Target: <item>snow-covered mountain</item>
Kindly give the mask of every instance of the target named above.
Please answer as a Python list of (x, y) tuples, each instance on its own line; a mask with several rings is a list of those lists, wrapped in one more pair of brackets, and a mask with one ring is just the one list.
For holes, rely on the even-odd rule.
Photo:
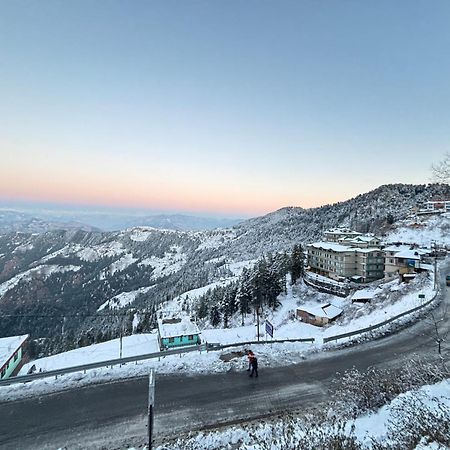
[(385, 233), (408, 216), (411, 208), (437, 195), (449, 195), (449, 185), (387, 185), (344, 202), (311, 209), (291, 207), (282, 209), (261, 217), (245, 221), (231, 228), (199, 232), (164, 230), (147, 227), (132, 228), (117, 232), (106, 232), (75, 230), (56, 230), (37, 234), (17, 232), (0, 234), (0, 312), (3, 316), (0, 336), (29, 333), (34, 337), (45, 336), (61, 340), (62, 331), (69, 347), (77, 335), (91, 343), (115, 337), (122, 326), (130, 329), (135, 313), (139, 312), (143, 329), (148, 329), (156, 305), (184, 293), (237, 275), (245, 264), (236, 263), (254, 260), (267, 252), (290, 251), (294, 245), (319, 239), (324, 229), (341, 225), (348, 225), (358, 230)]
[(75, 220), (63, 220), (52, 218), (43, 218), (26, 212), (20, 211), (0, 209), (0, 233), (18, 232), (29, 233), (40, 233), (53, 230), (66, 230), (79, 229), (87, 231), (95, 231), (99, 229), (97, 227)]

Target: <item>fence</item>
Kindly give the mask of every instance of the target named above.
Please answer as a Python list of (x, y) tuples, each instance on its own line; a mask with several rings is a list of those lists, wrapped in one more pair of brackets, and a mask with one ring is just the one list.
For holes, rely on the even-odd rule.
[(380, 323), (364, 328), (350, 332), (328, 337), (324, 338), (323, 341), (325, 343), (336, 340), (356, 335), (375, 330), (375, 329), (380, 328), (405, 316), (413, 313), (429, 305), (436, 297), (437, 291), (433, 297), (433, 298), (423, 304), (388, 319)]

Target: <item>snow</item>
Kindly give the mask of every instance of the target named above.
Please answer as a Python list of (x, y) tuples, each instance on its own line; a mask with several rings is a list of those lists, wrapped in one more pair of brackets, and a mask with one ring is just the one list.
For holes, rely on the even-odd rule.
[[(190, 434), (171, 444), (166, 443), (155, 450), (178, 450), (182, 448), (194, 448), (198, 450), (216, 450), (228, 448), (239, 450), (261, 450), (265, 449), (280, 450), (287, 448), (299, 448), (299, 439), (305, 436), (305, 422), (300, 418), (285, 417), (285, 420), (276, 419), (262, 422), (258, 421), (240, 426), (229, 426), (218, 431), (202, 432), (195, 435)], [(388, 405), (382, 407), (376, 413), (359, 417), (354, 420), (347, 421), (342, 431), (346, 435), (350, 435), (354, 426), (353, 435), (358, 443), (362, 445), (367, 449), (374, 448), (374, 443), (385, 444), (390, 444), (386, 435), (389, 427), (392, 431), (402, 419), (401, 408), (405, 401), (413, 402), (418, 396), (432, 412), (442, 417), (441, 407), (450, 407), (450, 384), (448, 379), (434, 385), (424, 386), (416, 392), (412, 391), (401, 394)], [(445, 450), (444, 446), (422, 439), (415, 450)], [(322, 425), (317, 424), (318, 429), (316, 435), (327, 436), (326, 428), (330, 426), (323, 422)], [(285, 444), (285, 438), (289, 439), (290, 444)]]
[(220, 229), (222, 230), (205, 233), (197, 233), (196, 235), (201, 239), (201, 243), (196, 250), (199, 251), (207, 249), (216, 249), (225, 245), (231, 240), (236, 237), (236, 231), (233, 229)]
[(171, 319), (158, 319), (158, 326), (160, 337), (163, 338), (178, 337), (192, 335), (197, 335), (200, 333), (198, 328), (196, 324), (192, 322), (186, 317), (183, 317), (179, 319), (172, 319), (172, 323), (167, 321)]
[(138, 242), (143, 242), (147, 240), (149, 236), (151, 236), (152, 232), (156, 230), (150, 228), (136, 227), (131, 230), (129, 237), (132, 240)]
[(343, 311), (339, 308), (331, 304), (325, 304), (320, 306), (314, 305), (309, 305), (303, 306), (296, 309), (304, 311), (317, 317), (325, 317), (331, 319), (338, 317)]
[(62, 248), (47, 255), (39, 260), (39, 263), (44, 263), (53, 258), (57, 256), (61, 256), (65, 257), (71, 254), (71, 253), (80, 251), (83, 248), (79, 245), (77, 244), (73, 244), (71, 245), (67, 245)]
[(81, 267), (72, 265), (65, 266), (57, 265), (41, 265), (23, 272), (16, 275), (10, 279), (0, 284), (0, 298), (4, 295), (11, 289), (17, 286), (20, 282), (25, 281), (29, 281), (35, 278), (47, 278), (55, 273), (63, 273), (71, 271), (75, 272), (81, 269)]
[(307, 245), (311, 247), (318, 249), (329, 250), (336, 252), (350, 252), (355, 251), (355, 248), (353, 248), (339, 244), (334, 243), (330, 242), (315, 242)]
[(0, 369), (7, 363), (10, 358), (19, 348), (26, 340), (28, 337), (28, 335), (22, 335), (18, 336), (15, 336), (0, 338)]
[[(120, 358), (120, 338), (109, 341), (84, 347), (32, 361), (24, 365), (18, 375), (26, 375), (34, 364), (37, 371), (46, 371), (62, 369), (79, 365), (95, 363)], [(145, 354), (159, 352), (159, 347), (157, 334), (139, 334), (122, 337), (122, 357), (125, 358)]]
[[(390, 421), (396, 421), (391, 412), (401, 405), (402, 400), (410, 398), (416, 394), (410, 391), (400, 395), (389, 404), (382, 407), (374, 414), (368, 414), (358, 418), (355, 421), (355, 434), (359, 441), (366, 444), (370, 444), (369, 435), (379, 441), (383, 441), (386, 437), (387, 427)], [(437, 399), (450, 408), (450, 383), (448, 379), (433, 385), (427, 385), (420, 388), (418, 392), (420, 397), (425, 400), (428, 406), (433, 409), (436, 403), (435, 400)]]
[(199, 288), (193, 289), (185, 292), (181, 294), (169, 301), (161, 304), (159, 311), (161, 312), (166, 311), (170, 311), (174, 313), (182, 311), (182, 305), (187, 299), (190, 309), (197, 302), (195, 301), (208, 291), (220, 286), (225, 286), (237, 280), (237, 276), (235, 277), (225, 278), (214, 282)]
[(436, 217), (428, 217), (421, 220), (420, 219), (407, 221), (397, 224), (397, 228), (388, 235), (386, 242), (391, 243), (400, 242), (412, 244), (416, 244), (422, 247), (426, 247), (430, 248), (434, 242), (441, 245), (450, 246), (450, 212)]
[(124, 270), (129, 266), (139, 260), (136, 258), (134, 258), (132, 254), (127, 253), (118, 260), (112, 263), (109, 267), (109, 271), (111, 275), (113, 275), (117, 272), (120, 272)]
[(115, 296), (108, 300), (100, 306), (97, 310), (98, 311), (104, 310), (105, 308), (114, 310), (122, 308), (134, 302), (138, 295), (147, 293), (151, 289), (156, 286), (149, 286), (147, 287), (143, 287), (136, 290), (127, 292), (123, 292)]
[(116, 241), (106, 243), (95, 245), (97, 246), (83, 248), (76, 253), (79, 258), (85, 261), (92, 262), (99, 260), (106, 257), (113, 257), (118, 256), (124, 253), (124, 248), (121, 243)]
[(375, 297), (376, 293), (376, 291), (372, 289), (362, 289), (357, 291), (351, 296), (352, 301), (367, 300), (371, 300)]
[(170, 248), (171, 252), (165, 252), (164, 257), (160, 258), (152, 256), (141, 261), (138, 265), (151, 266), (153, 269), (151, 279), (155, 280), (165, 276), (169, 275), (178, 271), (186, 264), (187, 258), (186, 254), (181, 252), (182, 248), (181, 246), (174, 245)]
[[(407, 285), (396, 280), (381, 285), (374, 300), (370, 304), (361, 305), (351, 304), (351, 297), (343, 299), (330, 294), (320, 293), (300, 282), (292, 287), (287, 282), (287, 293), (279, 297), (281, 305), (276, 311), (266, 310), (260, 318), (260, 337), (264, 340), (264, 320), (269, 320), (274, 326), (274, 339), (285, 339), (316, 338), (314, 343), (289, 342), (260, 344), (254, 348), (262, 365), (267, 367), (291, 364), (302, 360), (306, 355), (333, 346), (340, 345), (349, 338), (323, 345), (323, 338), (356, 330), (378, 323), (421, 304), (434, 296), (431, 280), (421, 275)], [(0, 387), (0, 399), (4, 397), (11, 398), (36, 392), (49, 392), (55, 389), (66, 389), (71, 386), (119, 378), (136, 376), (147, 373), (149, 368), (154, 368), (160, 373), (201, 373), (222, 372), (230, 370), (242, 370), (246, 363), (245, 357), (235, 359), (226, 364), (218, 358), (225, 350), (206, 353), (195, 352), (172, 357), (161, 354), (161, 358), (130, 364), (125, 367), (106, 368), (87, 371), (87, 375), (75, 374), (57, 378), (66, 380), (66, 384), (59, 380), (54, 386), (51, 381), (56, 380), (28, 383), (23, 391), (12, 386), (8, 389)], [(99, 359), (99, 351), (91, 346), (32, 362), (44, 370), (61, 367), (65, 367), (118, 357), (118, 340), (96, 345), (105, 347), (104, 359)], [(243, 326), (237, 326), (242, 318), (236, 316), (230, 320), (230, 325), (236, 325), (232, 328), (224, 329), (207, 328), (201, 331), (202, 342), (228, 344), (257, 340), (255, 322), (253, 315), (248, 315)], [(295, 309), (303, 305), (313, 303), (313, 298), (317, 305), (331, 303), (344, 310), (344, 314), (332, 324), (323, 328), (304, 323), (295, 318)], [(158, 349), (156, 333), (151, 338), (154, 346), (152, 349), (135, 347), (132, 354), (145, 354)], [(198, 296), (218, 283), (214, 283), (185, 293), (180, 300), (186, 295)], [(123, 339), (139, 339), (137, 334)], [(418, 299), (419, 292), (425, 294), (425, 299)], [(243, 344), (235, 346), (235, 350), (244, 349)], [(172, 301), (168, 304), (181, 306), (176, 302)], [(131, 355), (124, 350), (123, 356)], [(228, 283), (229, 279), (219, 283)]]

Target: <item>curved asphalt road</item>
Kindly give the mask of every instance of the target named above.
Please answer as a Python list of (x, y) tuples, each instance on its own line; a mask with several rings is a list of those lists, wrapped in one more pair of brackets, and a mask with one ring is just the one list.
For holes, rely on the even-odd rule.
[[(438, 353), (433, 331), (434, 324), (427, 320), (422, 320), (412, 326), (390, 336), (343, 350), (326, 352), (314, 356), (298, 364), (281, 368), (262, 368), (259, 379), (248, 380), (247, 372), (193, 376), (177, 375), (157, 376), (156, 384), (155, 427), (157, 441), (165, 437), (173, 437), (190, 430), (197, 430), (242, 420), (260, 418), (289, 410), (311, 409), (326, 399), (326, 392), (330, 382), (336, 374), (354, 366), (361, 369), (371, 366), (389, 367), (397, 365), (414, 354), (427, 354)], [(31, 399), (0, 404), (0, 449), (121, 449), (145, 444), (148, 379), (133, 379), (127, 381), (93, 386)], [(444, 299), (435, 311), (441, 318), (450, 301), (449, 290), (441, 279), (441, 294)], [(449, 330), (449, 321), (445, 320), (439, 324), (442, 331)]]

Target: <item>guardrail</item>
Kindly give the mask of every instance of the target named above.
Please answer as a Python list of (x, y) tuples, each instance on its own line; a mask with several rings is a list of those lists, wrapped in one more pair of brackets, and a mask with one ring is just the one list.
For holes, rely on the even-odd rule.
[(126, 363), (158, 358), (197, 351), (215, 351), (231, 347), (272, 343), (293, 342), (314, 342), (315, 338), (300, 338), (296, 339), (253, 341), (240, 342), (229, 344), (209, 344), (207, 343), (199, 345), (179, 348), (130, 357), (114, 359), (93, 363), (42, 372), (8, 378), (0, 381), (0, 386), (29, 382), (39, 379), (51, 377), (55, 376), (55, 380), (60, 375), (78, 372), (86, 372), (86, 370), (111, 366), (126, 364)]
[(313, 343), (315, 340), (315, 338), (299, 338), (295, 339), (291, 339), (271, 340), (249, 341), (236, 343), (226, 344), (219, 344), (207, 343), (207, 350), (218, 350), (232, 347), (245, 346), (263, 344), (279, 343), (292, 342), (308, 342)]
[(202, 345), (191, 346), (177, 349), (167, 350), (160, 352), (156, 352), (143, 355), (115, 359), (65, 368), (41, 372), (28, 375), (23, 375), (5, 379), (0, 381), (0, 386), (11, 385), (11, 384), (28, 382), (40, 379), (55, 376), (55, 379), (60, 375), (78, 372), (85, 372), (86, 370), (117, 365), (151, 359), (163, 357), (171, 355), (193, 352), (194, 351), (207, 351), (207, 344), (200, 344)]
[(437, 296), (437, 291), (434, 296), (429, 300), (423, 304), (397, 315), (377, 324), (364, 328), (350, 332), (324, 338), (323, 341), (325, 343), (332, 341), (368, 332), (384, 326), (409, 314), (411, 314), (429, 305)]

